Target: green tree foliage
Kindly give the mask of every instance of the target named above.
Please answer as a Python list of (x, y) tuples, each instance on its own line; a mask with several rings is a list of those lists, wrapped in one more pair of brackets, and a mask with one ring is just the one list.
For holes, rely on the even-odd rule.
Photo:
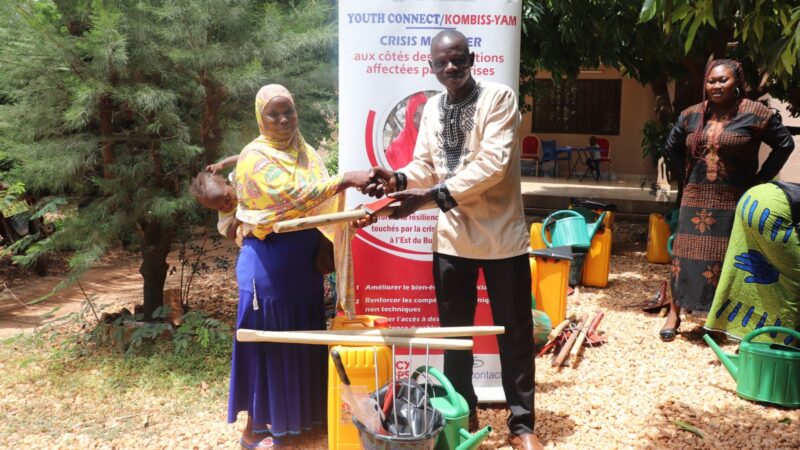
[(789, 102), (795, 114), (800, 114), (800, 61), (800, 5), (792, 0), (523, 0), (523, 28), (522, 61), (523, 87), (527, 93), (533, 93), (531, 76), (541, 69), (552, 72), (555, 78), (577, 76), (579, 69), (603, 65), (619, 69), (623, 74), (652, 85), (656, 95), (666, 95), (666, 82), (675, 81), (677, 87), (673, 105), (675, 113), (701, 99), (704, 66), (709, 57), (731, 57), (739, 59), (745, 67), (754, 98), (768, 92), (776, 98)]
[(644, 23), (657, 23), (667, 34), (679, 32), (683, 39), (683, 48), (686, 53), (703, 44), (699, 41), (702, 34), (717, 36), (719, 41), (736, 43), (733, 48), (716, 49), (713, 55), (719, 57), (725, 53), (740, 60), (746, 69), (749, 83), (753, 91), (752, 97), (768, 93), (774, 97), (788, 102), (793, 116), (800, 116), (800, 4), (794, 0), (644, 0), (639, 18)]
[[(751, 90), (748, 94), (753, 99), (766, 93), (788, 103), (793, 115), (800, 115), (800, 72), (798, 58), (800, 51), (800, 7), (794, 0), (523, 0), (522, 74), (521, 91), (535, 98), (534, 79), (537, 70), (550, 71), (555, 80), (577, 77), (580, 69), (604, 66), (618, 69), (624, 75), (651, 86), (656, 97), (658, 122), (649, 124), (644, 136), (646, 153), (652, 157), (660, 145), (650, 141), (664, 135), (680, 110), (702, 100), (704, 68), (709, 58), (732, 57), (743, 63)], [(674, 96), (670, 98), (667, 87), (671, 81), (675, 84)]]
[(21, 162), (13, 173), (32, 193), (66, 195), (79, 205), (78, 213), (51, 237), (44, 250), (75, 249), (71, 264), (77, 271), (87, 267), (119, 241), (131, 243), (141, 251), (145, 315), (149, 318), (162, 303), (162, 291), (168, 267), (165, 259), (175, 239), (197, 220), (199, 208), (187, 194), (187, 181), (208, 163), (237, 152), (257, 134), (254, 112), (254, 94), (263, 83), (283, 83), (296, 93), (304, 132), (311, 143), (327, 134), (326, 113), (331, 110), (335, 72), (329, 63), (335, 37), (335, 15), (328, 1), (189, 0), (155, 1), (100, 0), (0, 1), (0, 36), (4, 42), (0, 54), (0, 142), (6, 152)]

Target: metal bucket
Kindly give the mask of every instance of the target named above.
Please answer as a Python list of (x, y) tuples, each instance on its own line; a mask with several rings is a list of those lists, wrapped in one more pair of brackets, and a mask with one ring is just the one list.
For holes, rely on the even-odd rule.
[(409, 436), (388, 435), (375, 434), (369, 431), (359, 422), (353, 417), (353, 421), (359, 432), (360, 443), (363, 450), (433, 450), (438, 436), (444, 427), (444, 419), (442, 415), (432, 413), (436, 410), (431, 409), (431, 414), (433, 422), (431, 429), (426, 433), (416, 436), (409, 435)]

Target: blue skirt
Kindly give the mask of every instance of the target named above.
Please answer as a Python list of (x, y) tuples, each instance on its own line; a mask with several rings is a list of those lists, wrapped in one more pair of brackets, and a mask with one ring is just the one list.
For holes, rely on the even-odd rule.
[[(253, 430), (257, 432), (269, 431), (274, 435), (297, 434), (322, 421), (326, 413), (327, 351), (326, 346), (310, 345), (236, 342), (234, 338), (232, 358), (228, 412), (228, 423), (235, 422), (240, 411), (247, 411), (253, 422)], [(239, 290), (239, 300), (236, 328), (276, 331), (325, 329), (322, 276), (316, 271), (314, 264), (320, 233), (313, 229), (283, 234), (269, 234), (264, 240), (246, 238), (241, 249), (236, 268)]]

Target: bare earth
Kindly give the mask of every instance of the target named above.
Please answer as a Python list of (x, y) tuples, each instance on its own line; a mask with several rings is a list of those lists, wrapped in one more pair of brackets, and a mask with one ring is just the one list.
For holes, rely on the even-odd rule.
[[(580, 316), (602, 310), (606, 315), (600, 327), (609, 341), (600, 347), (586, 349), (582, 359), (559, 369), (551, 368), (549, 355), (536, 360), (536, 431), (547, 448), (572, 449), (761, 449), (800, 449), (800, 411), (762, 405), (738, 398), (734, 381), (702, 340), (700, 328), (685, 317), (681, 335), (672, 343), (662, 343), (657, 335), (664, 319), (643, 313), (634, 306), (652, 297), (662, 279), (668, 276), (668, 266), (647, 264), (644, 252), (646, 227), (641, 224), (615, 224), (614, 249), (609, 286), (605, 289), (581, 288), (579, 295), (568, 298), (568, 313)], [(82, 400), (35, 376), (48, 368), (10, 366), (0, 357), (0, 409), (7, 425), (0, 425), (0, 448), (237, 449), (242, 421), (233, 425), (224, 424), (227, 380), (223, 377), (177, 393), (172, 398), (147, 396), (147, 387), (122, 389), (88, 412), (73, 407)], [(198, 280), (196, 308), (208, 311), (214, 316), (230, 321), (236, 311), (236, 279), (232, 269), (215, 271)], [(488, 407), (479, 409), (480, 421), (495, 428), (481, 449), (504, 448), (506, 410)], [(135, 266), (129, 259), (113, 267), (126, 267), (130, 283), (114, 290), (120, 304), (130, 305), (139, 300)], [(325, 430), (316, 430), (293, 441), (292, 448), (323, 449), (328, 445)], [(17, 295), (35, 287), (37, 279), (15, 280), (12, 288)], [(6, 383), (3, 377), (24, 370), (27, 377)], [(0, 352), (12, 351), (13, 341), (0, 342)], [(704, 438), (682, 428), (684, 424), (696, 427)], [(93, 285), (94, 294), (101, 294), (102, 285)], [(67, 322), (63, 329), (75, 329), (75, 322)], [(733, 353), (737, 345), (728, 343), (726, 350)], [(36, 424), (24, 430), (18, 424)], [(191, 397), (192, 407), (185, 405), (187, 396)], [(177, 283), (174, 274), (167, 283)], [(0, 320), (10, 313), (0, 311)]]

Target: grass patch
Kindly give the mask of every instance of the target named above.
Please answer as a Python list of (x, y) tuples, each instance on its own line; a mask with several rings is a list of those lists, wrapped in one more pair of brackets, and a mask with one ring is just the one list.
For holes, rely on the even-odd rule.
[(174, 422), (176, 416), (196, 416), (200, 411), (210, 415), (208, 421), (223, 421), (226, 402), (232, 338), (211, 340), (206, 346), (190, 345), (184, 350), (176, 352), (172, 341), (147, 341), (123, 354), (113, 346), (101, 346), (88, 339), (85, 332), (60, 333), (46, 330), (29, 336), (21, 336), (0, 341), (0, 410), (5, 411), (4, 420), (0, 422), (0, 448), (10, 444), (18, 445), (31, 435), (39, 436), (38, 441), (47, 436), (64, 438), (64, 434), (75, 433), (75, 444), (80, 446), (80, 439), (100, 439), (107, 442), (122, 437), (142, 442), (158, 431), (159, 426)]

